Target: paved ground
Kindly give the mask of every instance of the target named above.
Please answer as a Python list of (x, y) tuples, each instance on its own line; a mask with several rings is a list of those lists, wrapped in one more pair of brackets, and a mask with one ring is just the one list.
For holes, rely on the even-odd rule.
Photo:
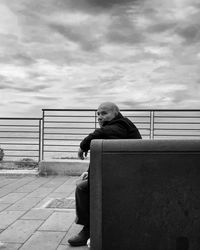
[(77, 177), (63, 176), (46, 177), (28, 176), (0, 176), (0, 240), (3, 244), (0, 249), (9, 250), (47, 250), (85, 250), (89, 247), (79, 247), (73, 248), (68, 245), (67, 241), (70, 236), (81, 229), (78, 225), (74, 224), (75, 214), (75, 209), (59, 209), (45, 208), (45, 204), (49, 203), (54, 198), (59, 198), (74, 197), (75, 184), (77, 180)]

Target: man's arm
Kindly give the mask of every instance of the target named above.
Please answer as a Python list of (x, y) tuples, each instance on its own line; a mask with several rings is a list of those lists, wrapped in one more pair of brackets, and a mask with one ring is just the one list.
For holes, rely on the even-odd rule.
[(79, 159), (84, 160), (85, 157), (86, 159), (88, 151), (85, 151), (85, 152), (80, 148), (79, 147), (78, 153), (78, 157)]
[(121, 126), (117, 125), (111, 125), (96, 129), (93, 133), (89, 134), (88, 136), (84, 138), (80, 144), (80, 148), (84, 151), (82, 152), (87, 152), (90, 148), (91, 141), (94, 139), (112, 139), (121, 138), (125, 138), (126, 132), (127, 134), (127, 130), (125, 127)]
[(84, 152), (87, 152), (90, 148), (91, 141), (94, 139), (106, 139), (106, 134), (104, 133), (104, 129), (100, 128), (101, 129), (97, 129), (92, 133), (91, 133), (81, 141), (80, 145), (80, 149)]

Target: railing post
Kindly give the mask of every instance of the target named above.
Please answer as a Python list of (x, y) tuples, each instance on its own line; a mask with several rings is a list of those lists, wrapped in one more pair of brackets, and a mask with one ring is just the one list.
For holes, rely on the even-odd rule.
[(95, 109), (94, 113), (95, 111), (95, 130), (96, 128), (97, 120), (96, 111)]
[(42, 131), (41, 135), (42, 143), (42, 153), (41, 151), (42, 155), (42, 160), (44, 160), (44, 110), (42, 110), (43, 114), (42, 112)]
[(38, 157), (40, 162), (41, 160), (41, 119), (39, 119), (39, 156)]
[(154, 117), (155, 119), (154, 115), (154, 111), (150, 111), (150, 139), (154, 139)]

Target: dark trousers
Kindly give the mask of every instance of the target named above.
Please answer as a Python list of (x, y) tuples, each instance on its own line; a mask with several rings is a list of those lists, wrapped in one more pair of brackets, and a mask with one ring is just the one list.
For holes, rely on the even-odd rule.
[(90, 211), (89, 190), (89, 181), (87, 180), (82, 180), (77, 183), (75, 195), (76, 203), (76, 223), (79, 224), (89, 227), (90, 223)]

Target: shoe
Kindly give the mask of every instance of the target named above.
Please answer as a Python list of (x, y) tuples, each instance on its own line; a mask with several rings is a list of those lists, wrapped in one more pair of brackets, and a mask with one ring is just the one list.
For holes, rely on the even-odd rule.
[(76, 235), (72, 237), (68, 240), (68, 243), (72, 246), (82, 246), (87, 245), (87, 242), (90, 237), (89, 228), (87, 227), (83, 227), (83, 229)]

